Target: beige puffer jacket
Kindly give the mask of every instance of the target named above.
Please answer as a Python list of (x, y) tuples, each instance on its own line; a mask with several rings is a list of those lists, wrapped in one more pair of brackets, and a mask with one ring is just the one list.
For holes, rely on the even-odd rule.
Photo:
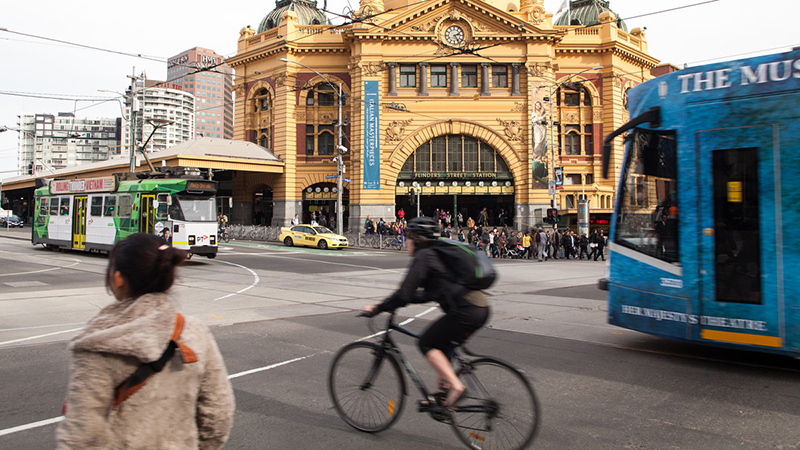
[(178, 341), (191, 348), (199, 360), (185, 365), (178, 350), (162, 371), (153, 375), (144, 386), (127, 399), (118, 409), (112, 408), (115, 387), (122, 383), (143, 363), (157, 360), (165, 350), (175, 326), (176, 309), (165, 293), (158, 293), (113, 303), (105, 308), (90, 321), (86, 329), (72, 340), (70, 345), (73, 355), (65, 420), (60, 423), (56, 433), (58, 449), (220, 449), (228, 437), (235, 407), (233, 394), (224, 363), (213, 336), (205, 325), (188, 316)]

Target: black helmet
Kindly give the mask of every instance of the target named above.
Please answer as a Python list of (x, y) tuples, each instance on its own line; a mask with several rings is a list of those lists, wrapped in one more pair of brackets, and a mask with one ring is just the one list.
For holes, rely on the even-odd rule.
[(409, 238), (416, 239), (435, 239), (439, 232), (439, 227), (436, 221), (431, 218), (423, 216), (411, 219), (406, 228), (406, 233)]

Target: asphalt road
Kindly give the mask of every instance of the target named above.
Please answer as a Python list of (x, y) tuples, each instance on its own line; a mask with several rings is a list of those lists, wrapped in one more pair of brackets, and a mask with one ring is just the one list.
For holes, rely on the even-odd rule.
[[(594, 286), (604, 271), (604, 264), (584, 261), (498, 261), (500, 280), (491, 290), (494, 311), (489, 326), (472, 338), (471, 349), (513, 362), (531, 376), (542, 405), (542, 428), (533, 448), (570, 449), (749, 449), (800, 448), (800, 406), (799, 363), (787, 358), (680, 344), (609, 326), (605, 322), (604, 294)], [(352, 430), (335, 414), (326, 391), (327, 368), (338, 347), (372, 333), (365, 320), (354, 316), (361, 304), (382, 300), (399, 284), (409, 259), (400, 252), (363, 250), (321, 251), (239, 242), (225, 245), (216, 260), (194, 259), (183, 268), (172, 295), (182, 312), (202, 319), (212, 327), (226, 362), (236, 394), (237, 410), (228, 449), (344, 448), (349, 449), (462, 448), (450, 429), (415, 411), (416, 393), (408, 397), (402, 417), (392, 429), (372, 436)], [(103, 286), (105, 256), (45, 251), (0, 234), (0, 449), (53, 448), (53, 433), (67, 386), (69, 359), (66, 343), (98, 309), (112, 301)], [(440, 313), (426, 304), (403, 309), (403, 315), (414, 319), (409, 328), (421, 330)], [(397, 338), (424, 380), (433, 380), (410, 338)]]

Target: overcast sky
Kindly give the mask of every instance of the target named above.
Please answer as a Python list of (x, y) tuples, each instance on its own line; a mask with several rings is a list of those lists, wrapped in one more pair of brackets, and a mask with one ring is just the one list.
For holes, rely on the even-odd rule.
[[(5, 61), (0, 72), (0, 125), (15, 127), (21, 112), (42, 113), (75, 112), (77, 117), (120, 117), (120, 107), (117, 101), (102, 103), (69, 100), (39, 99), (30, 96), (107, 99), (114, 96), (98, 90), (124, 91), (134, 66), (137, 73), (145, 70), (149, 79), (165, 79), (166, 59), (195, 46), (209, 48), (226, 57), (234, 56), (240, 29), (247, 25), (257, 28), (261, 20), (274, 6), (273, 2), (244, 1), (234, 4), (204, 0), (170, 2), (143, 0), (130, 4), (93, 0), (40, 0), (36, 2), (5, 2), (0, 17), (0, 35), (0, 53)], [(645, 27), (650, 54), (661, 61), (683, 66), (784, 51), (800, 46), (796, 20), (800, 11), (800, 0), (663, 0), (659, 1), (611, 0), (610, 7), (632, 28)], [(19, 133), (8, 131), (0, 134), (0, 178), (14, 176)], [(328, 0), (328, 10), (341, 13), (348, 5), (348, 0)], [(141, 58), (40, 39), (35, 36), (146, 57)], [(546, 10), (555, 12), (563, 0), (545, 0)], [(332, 23), (342, 23), (336, 17)], [(357, 0), (349, 0), (356, 7)]]

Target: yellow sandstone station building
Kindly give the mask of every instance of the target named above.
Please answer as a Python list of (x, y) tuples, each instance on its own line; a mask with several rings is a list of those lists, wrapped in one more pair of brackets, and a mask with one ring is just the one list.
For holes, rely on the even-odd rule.
[[(358, 10), (349, 14), (345, 25), (332, 26), (313, 0), (281, 0), (256, 28), (241, 29), (237, 54), (226, 62), (237, 71), (234, 139), (253, 142), (272, 150), (285, 164), (283, 173), (233, 175), (234, 216), (245, 222), (255, 216), (270, 225), (287, 225), (295, 214), (308, 221), (315, 211), (335, 218), (337, 157), (344, 157), (343, 191), (345, 227), (360, 228), (366, 219), (393, 221), (401, 207), (409, 218), (415, 216), (417, 207), (410, 198), (419, 191), (421, 213), (431, 216), (436, 208), (477, 220), (480, 209), (487, 208), (492, 226), (499, 223), (498, 215), (504, 210), (508, 224), (520, 228), (542, 225), (546, 210), (554, 199), (561, 218), (559, 227), (576, 226), (578, 201), (585, 195), (591, 210), (591, 227), (606, 228), (612, 207), (616, 178), (601, 178), (602, 137), (626, 122), (625, 91), (651, 78), (650, 72), (659, 62), (648, 54), (643, 30), (629, 30), (605, 0), (573, 0), (570, 12), (560, 15), (555, 23), (541, 0), (361, 0)], [(622, 146), (618, 139), (610, 163), (618, 177)]]

